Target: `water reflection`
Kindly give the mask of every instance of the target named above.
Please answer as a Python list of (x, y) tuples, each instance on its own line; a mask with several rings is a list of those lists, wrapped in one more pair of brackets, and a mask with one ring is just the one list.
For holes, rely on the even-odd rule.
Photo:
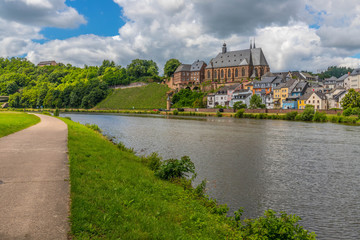
[(149, 154), (155, 150), (165, 158), (179, 158), (184, 155), (189, 155), (196, 165), (199, 181), (205, 178), (208, 180), (208, 194), (222, 203), (227, 203), (232, 213), (240, 207), (245, 207), (245, 217), (258, 217), (268, 208), (302, 216), (302, 225), (318, 234), (319, 239), (358, 239), (360, 235), (360, 189), (359, 138), (360, 128), (353, 126), (280, 121), (221, 118), (196, 118), (197, 121), (183, 121), (189, 117), (178, 118), (155, 116), (148, 117), (109, 115), (65, 114), (74, 120), (83, 123), (95, 123), (107, 133), (113, 135), (127, 146), (132, 147), (140, 154)]

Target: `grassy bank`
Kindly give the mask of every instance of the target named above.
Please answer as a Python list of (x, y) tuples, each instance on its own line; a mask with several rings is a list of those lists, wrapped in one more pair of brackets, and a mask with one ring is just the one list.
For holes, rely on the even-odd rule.
[(37, 116), (25, 113), (13, 112), (7, 112), (1, 111), (0, 114), (0, 137), (2, 137), (21, 130), (31, 126), (39, 122), (40, 122), (40, 118), (37, 117)]
[(239, 237), (239, 231), (233, 228), (229, 219), (222, 215), (211, 213), (215, 209), (206, 206), (196, 195), (173, 183), (158, 179), (153, 172), (140, 162), (140, 158), (131, 153), (119, 150), (116, 146), (97, 133), (80, 124), (64, 119), (69, 128), (69, 149), (71, 184), (71, 222), (72, 226), (71, 233), (75, 239), (158, 239), (235, 239)]
[(97, 105), (94, 109), (111, 109), (115, 110), (120, 109), (132, 109), (133, 107), (136, 109), (166, 108), (166, 93), (170, 89), (166, 86), (161, 84), (153, 83), (146, 86), (134, 88), (120, 89), (114, 90), (114, 92), (104, 100)]

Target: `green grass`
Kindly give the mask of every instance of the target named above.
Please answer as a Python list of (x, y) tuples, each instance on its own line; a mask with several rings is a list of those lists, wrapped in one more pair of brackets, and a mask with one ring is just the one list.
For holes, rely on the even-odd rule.
[(136, 109), (166, 108), (166, 93), (170, 89), (166, 86), (161, 84), (153, 83), (146, 86), (141, 87), (124, 89), (120, 89), (114, 90), (114, 92), (104, 100), (97, 105), (94, 109), (132, 109), (133, 107)]
[(100, 134), (84, 126), (66, 119), (62, 119), (68, 124), (69, 136), (68, 145), (69, 149), (71, 192), (71, 234), (74, 239), (239, 239), (239, 232), (233, 228), (229, 218), (212, 212), (214, 208), (206, 207), (207, 201), (195, 195), (193, 191), (185, 190), (180, 185), (158, 179), (150, 169), (146, 167), (136, 155), (119, 149)]
[(2, 137), (21, 130), (31, 126), (39, 122), (40, 122), (40, 118), (34, 115), (29, 114), (25, 113), (13, 112), (0, 112), (0, 137)]

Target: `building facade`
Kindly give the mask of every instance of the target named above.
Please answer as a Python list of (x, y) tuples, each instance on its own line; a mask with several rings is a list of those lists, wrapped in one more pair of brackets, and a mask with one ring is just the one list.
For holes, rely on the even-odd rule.
[(250, 49), (235, 51), (227, 51), (227, 47), (225, 43), (224, 44), (222, 50), (216, 57), (211, 60), (205, 71), (205, 80), (207, 81), (224, 83), (241, 82), (256, 78), (260, 78), (266, 73), (270, 71), (270, 68), (267, 62), (263, 52), (261, 48), (255, 48), (255, 45), (251, 45)]

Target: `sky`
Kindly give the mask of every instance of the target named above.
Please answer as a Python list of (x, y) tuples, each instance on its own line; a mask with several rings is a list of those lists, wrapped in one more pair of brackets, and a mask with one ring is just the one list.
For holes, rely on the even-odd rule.
[(85, 65), (100, 65), (104, 59), (112, 60), (117, 64), (125, 67), (134, 59), (149, 59), (156, 61), (161, 71), (166, 61), (172, 58), (178, 59), (183, 63), (191, 63), (197, 60), (209, 61), (219, 53), (225, 41), (229, 52), (249, 48), (249, 40), (255, 37), (256, 47), (261, 47), (273, 72), (296, 70), (307, 70), (315, 73), (326, 70), (328, 66), (345, 66), (356, 68), (360, 66), (360, 2), (356, 0), (191, 0), (14, 0), (0, 0), (0, 57), (24, 57), (36, 64), (41, 61), (52, 60), (81, 67)]

